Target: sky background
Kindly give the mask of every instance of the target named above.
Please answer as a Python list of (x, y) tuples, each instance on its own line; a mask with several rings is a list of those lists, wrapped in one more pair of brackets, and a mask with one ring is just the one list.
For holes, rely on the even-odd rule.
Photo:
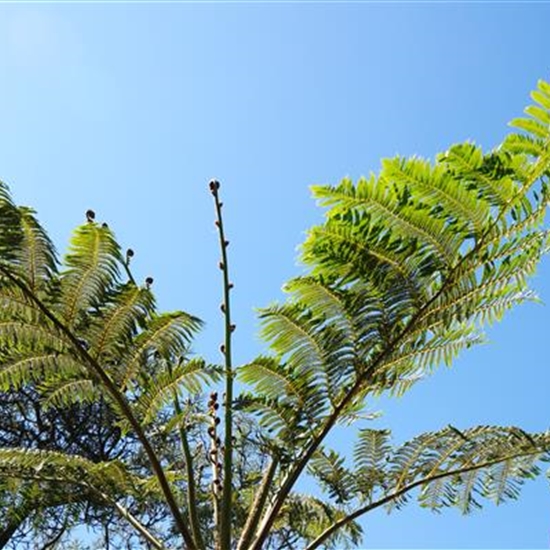
[[(507, 121), (521, 114), (539, 77), (550, 80), (549, 3), (365, 3), (51, 4), (0, 4), (0, 178), (9, 184), (17, 202), (34, 207), (62, 253), (74, 226), (83, 222), (86, 209), (91, 208), (116, 231), (122, 246), (135, 249), (134, 272), (140, 280), (151, 274), (161, 309), (187, 309), (207, 321), (206, 329), (194, 348), (214, 362), (223, 331), (219, 307), (221, 288), (213, 207), (207, 184), (213, 176), (221, 181), (231, 256), (237, 362), (247, 362), (262, 350), (254, 309), (280, 299), (283, 281), (302, 272), (297, 262), (297, 248), (307, 228), (323, 218), (310, 196), (308, 186), (376, 172), (383, 157), (414, 154), (430, 158), (456, 142), (470, 139), (488, 149), (497, 145), (508, 132)], [(550, 379), (548, 352), (550, 306), (528, 305), (519, 308), (489, 331), (490, 343), (465, 353), (451, 370), (441, 369), (401, 399), (372, 405), (385, 415), (370, 426), (393, 428), (395, 442), (452, 424), (462, 429), (477, 424), (519, 425), (531, 431), (549, 428)], [(437, 516), (411, 503), (402, 513), (376, 513), (365, 520), (365, 548), (548, 548), (550, 544), (550, 487), (543, 477), (525, 487), (521, 500), (497, 507), (488, 502), (483, 511), (465, 517), (452, 508)], [(550, 303), (550, 263), (544, 262), (532, 284)]]

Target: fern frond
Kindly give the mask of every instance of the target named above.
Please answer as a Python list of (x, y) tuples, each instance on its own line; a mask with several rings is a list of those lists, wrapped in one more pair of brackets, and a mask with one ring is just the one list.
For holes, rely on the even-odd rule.
[(56, 351), (61, 353), (65, 351), (70, 344), (63, 336), (48, 326), (43, 324), (33, 324), (16, 321), (0, 321), (0, 346), (5, 346), (9, 349), (17, 350), (19, 346), (32, 348), (36, 350), (45, 350)]
[(454, 232), (460, 231), (463, 238), (472, 235), (480, 236), (490, 217), (489, 205), (479, 199), (475, 191), (459, 184), (448, 169), (444, 166), (437, 164), (432, 168), (427, 161), (417, 158), (407, 159), (399, 158), (383, 161), (383, 175), (394, 185), (401, 187), (405, 186), (410, 196), (409, 200), (415, 200), (430, 207), (431, 214), (446, 220)]
[(154, 316), (148, 323), (146, 328), (137, 336), (127, 354), (127, 358), (121, 365), (121, 383), (124, 388), (130, 381), (134, 380), (142, 365), (148, 356), (152, 354), (157, 354), (159, 358), (170, 360), (183, 356), (193, 335), (201, 326), (200, 320), (184, 312), (174, 312)]
[(103, 358), (107, 360), (120, 354), (120, 349), (129, 347), (132, 340), (137, 334), (140, 326), (145, 326), (147, 318), (154, 314), (154, 298), (150, 290), (144, 287), (140, 288), (131, 283), (123, 286), (110, 298), (110, 302), (106, 308), (102, 310), (102, 314), (92, 321), (92, 325), (88, 331), (88, 337), (91, 346), (90, 354), (100, 362)]
[(64, 378), (58, 381), (54, 378), (49, 379), (47, 383), (41, 385), (40, 390), (44, 397), (43, 404), (45, 408), (64, 408), (75, 404), (92, 403), (98, 402), (103, 395), (98, 386), (91, 380), (79, 377), (75, 379), (70, 379)]
[(184, 392), (193, 395), (201, 392), (203, 384), (207, 382), (214, 382), (219, 379), (219, 371), (213, 367), (207, 365), (203, 359), (184, 360), (170, 369), (164, 368), (160, 374), (154, 374), (135, 404), (142, 417), (145, 424), (151, 422), (166, 405), (173, 403), (174, 395), (180, 395)]
[[(275, 533), (279, 529), (283, 530), (287, 525), (290, 531), (296, 538), (292, 546), (297, 545), (302, 541), (306, 543), (316, 538), (327, 526), (345, 516), (345, 511), (340, 507), (331, 505), (313, 497), (297, 493), (293, 493), (289, 498), (281, 514), (281, 520), (275, 527)], [(359, 544), (362, 536), (362, 529), (358, 523), (350, 522), (341, 530), (325, 541), (325, 548), (333, 550), (338, 549), (354, 548)]]
[(46, 232), (36, 218), (33, 210), (25, 207), (18, 207), (21, 214), (21, 224), (23, 235), (23, 239), (18, 253), (17, 262), (20, 268), (20, 272), (22, 277), (26, 282), (30, 290), (34, 292), (41, 290), (50, 282), (52, 275), (56, 274), (58, 262), (56, 251), (54, 246)]
[(479, 498), (490, 498), (498, 503), (506, 499), (517, 498), (522, 483), (540, 473), (537, 462), (550, 456), (550, 437), (549, 433), (530, 435), (516, 428), (487, 427), (483, 426), (461, 432), (452, 426), (438, 432), (424, 434), (403, 445), (393, 454), (389, 465), (395, 485), (393, 491), (398, 491), (404, 486), (422, 478), (427, 480), (419, 497), (424, 506), (436, 508), (457, 505), (465, 512), (480, 506)]
[(358, 440), (354, 450), (354, 461), (356, 468), (356, 485), (361, 494), (368, 497), (372, 494), (373, 488), (384, 481), (384, 471), (392, 449), (390, 442), (391, 432), (387, 430), (362, 429), (359, 432)]
[(140, 479), (129, 473), (120, 461), (114, 461), (106, 463), (95, 463), (79, 456), (54, 451), (21, 449), (17, 448), (1, 448), (0, 453), (0, 478), (7, 476), (25, 479), (62, 480), (67, 483), (79, 484), (86, 483), (97, 489), (108, 490), (112, 495), (113, 489), (122, 493), (136, 492)]
[(52, 353), (41, 351), (35, 351), (34, 353), (19, 354), (16, 352), (8, 359), (4, 360), (0, 368), (0, 390), (3, 391), (17, 390), (26, 385), (32, 382), (39, 383), (46, 379), (60, 374), (69, 375), (77, 373), (81, 375), (84, 373), (84, 369), (71, 355), (63, 353)]
[(120, 249), (110, 229), (93, 222), (89, 222), (76, 229), (70, 243), (69, 252), (65, 258), (66, 270), (61, 273), (62, 310), (61, 315), (64, 321), (70, 326), (74, 325), (78, 316), (84, 313), (92, 306), (102, 302), (119, 277), (119, 267), (122, 262)]
[(240, 366), (237, 372), (241, 382), (254, 386), (255, 394), (263, 396), (267, 399), (272, 400), (281, 399), (295, 403), (298, 406), (303, 406), (303, 398), (300, 387), (300, 379), (293, 374), (288, 367), (271, 357), (260, 356), (251, 363)]
[(340, 218), (346, 215), (366, 214), (370, 217), (372, 226), (380, 225), (385, 231), (393, 236), (407, 240), (415, 238), (418, 244), (418, 249), (442, 259), (444, 263), (448, 263), (454, 256), (460, 244), (454, 235), (445, 230), (445, 223), (437, 218), (428, 216), (413, 205), (409, 204), (391, 184), (382, 170), (378, 180), (373, 176), (369, 179), (361, 178), (355, 187), (349, 179), (344, 179), (337, 187), (321, 186), (312, 187), (314, 197), (318, 199), (323, 206), (332, 206), (328, 216)]
[(308, 472), (320, 482), (321, 486), (327, 490), (330, 498), (334, 499), (337, 504), (342, 504), (354, 498), (354, 490), (356, 486), (356, 481), (351, 471), (345, 467), (345, 459), (333, 450), (331, 449), (327, 451), (320, 450), (315, 453), (308, 465)]
[(21, 225), (21, 212), (14, 204), (6, 184), (0, 181), (0, 256), (3, 262), (12, 262), (17, 259), (17, 254), (20, 249), (24, 237)]

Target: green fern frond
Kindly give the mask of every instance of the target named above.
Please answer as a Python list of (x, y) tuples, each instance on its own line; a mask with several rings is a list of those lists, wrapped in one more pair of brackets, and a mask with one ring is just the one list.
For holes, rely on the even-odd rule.
[[(289, 533), (293, 533), (296, 538), (293, 544), (298, 546), (301, 541), (308, 542), (313, 540), (329, 526), (346, 515), (345, 510), (337, 506), (331, 505), (311, 496), (295, 493), (289, 497), (282, 511), (279, 523), (275, 525), (275, 533), (279, 529), (284, 530), (288, 525)], [(350, 522), (343, 528), (325, 541), (324, 548), (332, 550), (358, 547), (362, 536), (362, 529), (357, 522)]]
[(120, 249), (110, 229), (93, 222), (89, 222), (76, 229), (71, 240), (69, 252), (65, 258), (66, 270), (61, 273), (61, 284), (62, 318), (70, 326), (74, 326), (78, 316), (84, 313), (92, 306), (102, 302), (107, 296), (108, 292), (117, 281), (122, 260)]
[(301, 392), (299, 379), (283, 364), (271, 357), (260, 356), (251, 363), (239, 367), (238, 372), (239, 380), (244, 383), (253, 386), (256, 394), (263, 396), (267, 399), (272, 400), (281, 399), (295, 403), (298, 406), (303, 406), (303, 397)]
[(17, 260), (17, 255), (22, 243), (24, 237), (21, 225), (21, 212), (14, 204), (6, 184), (0, 181), (0, 256), (3, 262), (9, 263)]
[(21, 449), (17, 448), (0, 448), (0, 479), (7, 477), (24, 479), (62, 482), (77, 485), (87, 485), (94, 489), (106, 492), (116, 498), (118, 494), (139, 494), (138, 490), (142, 483), (141, 478), (129, 473), (124, 465), (119, 461), (114, 460), (109, 462), (95, 463), (82, 457), (54, 451)]
[(5, 346), (9, 349), (17, 350), (19, 345), (23, 348), (28, 347), (38, 350), (46, 350), (55, 351), (63, 353), (71, 344), (60, 334), (55, 329), (43, 324), (33, 324), (16, 321), (0, 321), (0, 346)]
[(32, 209), (24, 207), (18, 207), (21, 214), (21, 224), (23, 235), (23, 239), (18, 253), (17, 262), (19, 266), (21, 275), (26, 282), (30, 290), (34, 292), (43, 289), (45, 285), (49, 283), (52, 277), (57, 271), (58, 260), (54, 245), (45, 231), (36, 218)]
[(463, 237), (468, 237), (473, 234), (480, 236), (490, 217), (489, 205), (479, 199), (475, 191), (459, 184), (447, 168), (437, 164), (432, 167), (427, 161), (417, 158), (408, 159), (398, 158), (383, 161), (383, 174), (394, 186), (405, 187), (410, 196), (408, 200), (414, 200), (429, 207), (431, 214), (447, 221), (453, 227), (455, 232), (460, 231)]
[(166, 405), (173, 403), (174, 395), (180, 395), (184, 392), (191, 395), (195, 395), (201, 392), (204, 384), (208, 382), (213, 383), (219, 379), (219, 373), (217, 369), (206, 364), (204, 360), (195, 358), (183, 361), (169, 369), (165, 367), (160, 374), (154, 374), (136, 402), (136, 406), (141, 415), (145, 424), (151, 422)]
[(170, 360), (184, 356), (193, 335), (201, 326), (200, 320), (184, 312), (174, 312), (154, 316), (148, 323), (146, 328), (137, 336), (127, 354), (127, 358), (123, 362), (121, 368), (121, 383), (124, 388), (135, 378), (148, 356), (155, 353), (158, 357)]
[(73, 379), (64, 378), (58, 381), (54, 378), (49, 379), (47, 383), (40, 385), (39, 389), (44, 396), (43, 404), (45, 408), (65, 408), (75, 404), (92, 403), (98, 402), (103, 394), (98, 386), (91, 380), (80, 377)]
[(550, 435), (546, 433), (530, 435), (516, 428), (508, 428), (484, 426), (462, 431), (451, 426), (441, 431), (424, 434), (403, 445), (393, 453), (388, 465), (392, 487), (391, 492), (398, 491), (404, 486), (414, 484), (416, 480), (425, 479), (419, 498), (422, 505), (435, 509), (455, 505), (466, 513), (480, 506), (480, 498), (489, 498), (499, 503), (506, 499), (516, 498), (523, 483), (539, 473), (538, 461), (549, 458)]
[(71, 355), (63, 353), (52, 353), (41, 351), (36, 351), (32, 354), (19, 354), (15, 353), (10, 357), (5, 359), (0, 366), (0, 390), (3, 391), (17, 390), (30, 383), (39, 383), (63, 372), (64, 376), (84, 373), (84, 369)]
[(91, 346), (90, 354), (100, 362), (104, 357), (107, 361), (111, 358), (118, 357), (121, 348), (128, 348), (132, 340), (137, 334), (140, 327), (146, 325), (146, 319), (154, 313), (154, 298), (150, 290), (144, 287), (138, 287), (131, 283), (124, 285), (110, 298), (110, 302), (106, 308), (102, 310), (102, 314), (93, 320), (91, 326), (88, 330), (88, 338)]
[(361, 429), (358, 436), (358, 440), (354, 450), (354, 461), (359, 475), (363, 478), (376, 477), (380, 475), (386, 465), (386, 461), (389, 456), (392, 449), (390, 442), (391, 432), (387, 430)]
[[(506, 156), (494, 153), (487, 156), (483, 154), (481, 148), (470, 143), (456, 144), (436, 158), (439, 164), (452, 173), (457, 185), (469, 191), (474, 192), (481, 201), (487, 201), (488, 205), (496, 207), (502, 207), (509, 203), (517, 194), (519, 187), (511, 176), (513, 172), (508, 165)], [(479, 208), (479, 204), (475, 208)]]
[(333, 499), (338, 505), (349, 501), (355, 497), (354, 491), (356, 486), (356, 481), (351, 471), (345, 467), (345, 459), (332, 449), (331, 449), (327, 451), (321, 449), (315, 453), (308, 465), (308, 472), (319, 481), (322, 487), (328, 491), (329, 497)]

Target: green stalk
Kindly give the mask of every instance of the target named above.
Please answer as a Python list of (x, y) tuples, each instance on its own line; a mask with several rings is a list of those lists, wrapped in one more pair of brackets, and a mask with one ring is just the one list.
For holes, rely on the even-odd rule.
[[(178, 423), (178, 429), (185, 465), (186, 474), (188, 485), (187, 498), (191, 527), (191, 531), (198, 549), (199, 550), (204, 550), (205, 546), (200, 529), (200, 524), (197, 512), (197, 503), (198, 503), (194, 476), (193, 459), (190, 449), (186, 431), (181, 421)], [(177, 393), (174, 389), (173, 395), (174, 397), (174, 408), (177, 416), (181, 416), (182, 411)], [(172, 371), (170, 365), (168, 370)]]
[(265, 470), (261, 483), (257, 491), (256, 496), (251, 507), (237, 546), (237, 550), (246, 550), (250, 543), (258, 525), (270, 492), (271, 487), (279, 462), (277, 458), (273, 458)]
[(220, 268), (223, 274), (223, 296), (222, 311), (224, 315), (225, 325), (224, 330), (225, 336), (222, 350), (225, 361), (225, 396), (224, 405), (225, 425), (223, 459), (222, 501), (220, 523), (220, 537), (219, 546), (221, 550), (231, 550), (232, 492), (232, 470), (233, 448), (232, 432), (233, 416), (233, 377), (231, 347), (231, 338), (234, 327), (231, 322), (230, 309), (230, 290), (232, 286), (229, 280), (229, 273), (227, 261), (227, 247), (229, 243), (225, 237), (221, 210), (222, 204), (219, 199), (218, 189), (220, 185), (218, 181), (212, 180), (209, 185), (215, 201), (216, 213), (216, 225), (218, 229), (221, 254)]

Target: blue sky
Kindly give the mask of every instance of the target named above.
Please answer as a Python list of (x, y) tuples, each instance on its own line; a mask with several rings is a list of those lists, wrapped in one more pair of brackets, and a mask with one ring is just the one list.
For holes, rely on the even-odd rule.
[[(550, 3), (328, 3), (44, 4), (0, 4), (0, 178), (9, 184), (18, 203), (34, 206), (62, 252), (72, 228), (84, 220), (84, 212), (90, 207), (116, 231), (121, 243), (136, 250), (134, 269), (140, 279), (152, 274), (160, 304), (164, 309), (186, 309), (207, 321), (206, 331), (197, 341), (196, 350), (214, 361), (221, 336), (220, 293), (217, 244), (207, 183), (212, 176), (221, 180), (235, 290), (236, 360), (246, 362), (261, 350), (253, 309), (280, 298), (283, 281), (300, 272), (296, 249), (308, 227), (321, 220), (321, 213), (309, 196), (309, 184), (334, 183), (346, 175), (356, 178), (378, 168), (380, 159), (397, 154), (431, 157), (454, 142), (470, 139), (488, 149), (498, 144), (508, 130), (505, 123), (521, 113), (538, 78), (550, 79), (548, 40)], [(534, 431), (549, 428), (550, 379), (547, 348), (550, 307), (528, 304), (509, 315), (502, 324), (489, 330), (490, 344), (464, 354), (452, 370), (442, 369), (399, 401), (383, 402), (385, 414), (376, 424), (393, 428), (395, 441), (447, 425), (514, 424)], [(550, 486), (542, 477), (525, 488), (521, 500), (464, 517), (453, 509), (436, 516), (412, 504), (401, 513), (373, 515), (365, 520), (366, 548), (547, 548), (550, 543)], [(543, 298), (550, 303), (550, 263), (545, 261), (533, 283)]]

